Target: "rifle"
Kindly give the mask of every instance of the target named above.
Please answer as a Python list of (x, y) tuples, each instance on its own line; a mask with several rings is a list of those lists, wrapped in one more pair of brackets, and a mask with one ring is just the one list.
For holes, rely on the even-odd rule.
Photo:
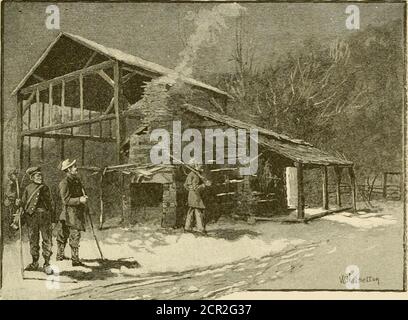
[(200, 179), (208, 186), (212, 185), (211, 184), (211, 181), (206, 178), (197, 170), (191, 166), (187, 164), (183, 161), (174, 157), (169, 153), (168, 155), (174, 160), (177, 161), (199, 176)]

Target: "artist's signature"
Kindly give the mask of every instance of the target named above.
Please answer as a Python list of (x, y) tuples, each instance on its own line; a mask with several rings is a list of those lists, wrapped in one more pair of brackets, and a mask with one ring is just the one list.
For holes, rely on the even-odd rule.
[(351, 285), (354, 288), (358, 288), (355, 286), (359, 286), (360, 284), (375, 283), (379, 286), (380, 284), (380, 279), (379, 277), (371, 276), (365, 276), (363, 277), (357, 274), (351, 273), (347, 274), (340, 275), (339, 279), (340, 283), (347, 286), (347, 285)]
[(356, 265), (350, 265), (346, 267), (345, 272), (344, 274), (340, 275), (339, 279), (341, 284), (345, 285), (347, 289), (360, 289), (360, 284), (376, 283), (379, 287), (380, 281), (379, 277), (375, 277), (370, 275), (366, 276), (361, 276), (359, 267)]

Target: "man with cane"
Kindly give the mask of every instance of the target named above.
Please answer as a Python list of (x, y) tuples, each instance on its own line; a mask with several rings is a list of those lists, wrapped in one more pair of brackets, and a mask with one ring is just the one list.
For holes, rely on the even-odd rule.
[(57, 254), (57, 261), (61, 261), (67, 259), (64, 254), (66, 244), (69, 238), (69, 244), (71, 248), (71, 254), (72, 266), (83, 266), (83, 265), (79, 258), (79, 246), (81, 235), (81, 231), (85, 231), (85, 213), (86, 215), (88, 197), (83, 192), (83, 186), (78, 176), (78, 169), (76, 165), (76, 160), (65, 159), (67, 160), (62, 161), (60, 169), (65, 172), (66, 176), (62, 180), (59, 185), (60, 194), (62, 202), (62, 211), (60, 217), (60, 227), (58, 231), (57, 240), (58, 249)]

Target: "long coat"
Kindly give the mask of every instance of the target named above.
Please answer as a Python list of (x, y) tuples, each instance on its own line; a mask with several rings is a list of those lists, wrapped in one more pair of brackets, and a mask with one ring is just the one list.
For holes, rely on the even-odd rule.
[(22, 201), (24, 208), (24, 213), (30, 215), (34, 213), (40, 202), (42, 206), (46, 209), (49, 215), (50, 222), (56, 222), (56, 218), (55, 213), (53, 206), (50, 189), (47, 185), (43, 184), (40, 185), (35, 183), (30, 183), (25, 189), (22, 196)]
[(188, 206), (194, 208), (205, 209), (205, 206), (202, 199), (201, 194), (202, 190), (205, 189), (205, 185), (202, 180), (197, 174), (192, 171), (188, 174), (188, 175), (184, 184), (184, 187), (189, 191), (188, 196)]
[(68, 226), (81, 231), (85, 231), (85, 213), (87, 209), (86, 205), (80, 203), (80, 197), (83, 196), (83, 187), (81, 181), (77, 178), (68, 174), (60, 183), (59, 186), (60, 194), (62, 202), (62, 211), (60, 215), (60, 221), (65, 221), (65, 224)]

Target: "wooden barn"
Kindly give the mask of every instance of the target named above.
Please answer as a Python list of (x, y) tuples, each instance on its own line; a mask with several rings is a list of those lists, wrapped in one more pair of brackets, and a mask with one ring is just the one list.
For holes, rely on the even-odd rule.
[[(58, 141), (60, 159), (73, 156), (65, 152), (64, 143), (74, 140), (81, 144), (81, 166), (85, 172), (99, 177), (99, 199), (100, 227), (104, 223), (106, 194), (102, 188), (110, 175), (115, 175), (120, 181), (121, 190), (119, 190), (123, 223), (132, 223), (148, 220), (150, 216), (158, 217), (163, 227), (176, 227), (181, 225), (186, 211), (186, 192), (182, 186), (189, 166), (179, 161), (163, 165), (151, 164), (150, 151), (155, 142), (150, 140), (152, 131), (160, 127), (174, 133), (174, 122), (180, 122), (182, 130), (193, 128), (203, 132), (207, 128), (258, 130), (258, 172), (253, 175), (240, 175), (239, 164), (205, 164), (205, 174), (213, 183), (204, 195), (210, 217), (215, 220), (223, 213), (246, 219), (276, 217), (284, 220), (294, 208), (297, 213), (292, 220), (305, 221), (304, 170), (322, 168), (322, 208), (329, 210), (328, 171), (332, 167), (336, 178), (336, 209), (342, 208), (340, 186), (343, 168), (347, 170), (351, 187), (351, 201), (354, 211), (356, 207), (355, 179), (352, 162), (329, 154), (304, 141), (273, 132), (233, 118), (226, 114), (230, 97), (228, 93), (194, 79), (182, 76), (167, 68), (73, 34), (60, 33), (42, 55), (15, 89), (17, 113), (17, 138), (18, 162), (21, 169), (28, 167), (33, 161), (31, 153), (31, 139), (40, 139), (40, 159), (44, 159), (44, 145), (49, 140)], [(88, 142), (100, 144), (111, 163), (101, 166), (85, 162)]]

